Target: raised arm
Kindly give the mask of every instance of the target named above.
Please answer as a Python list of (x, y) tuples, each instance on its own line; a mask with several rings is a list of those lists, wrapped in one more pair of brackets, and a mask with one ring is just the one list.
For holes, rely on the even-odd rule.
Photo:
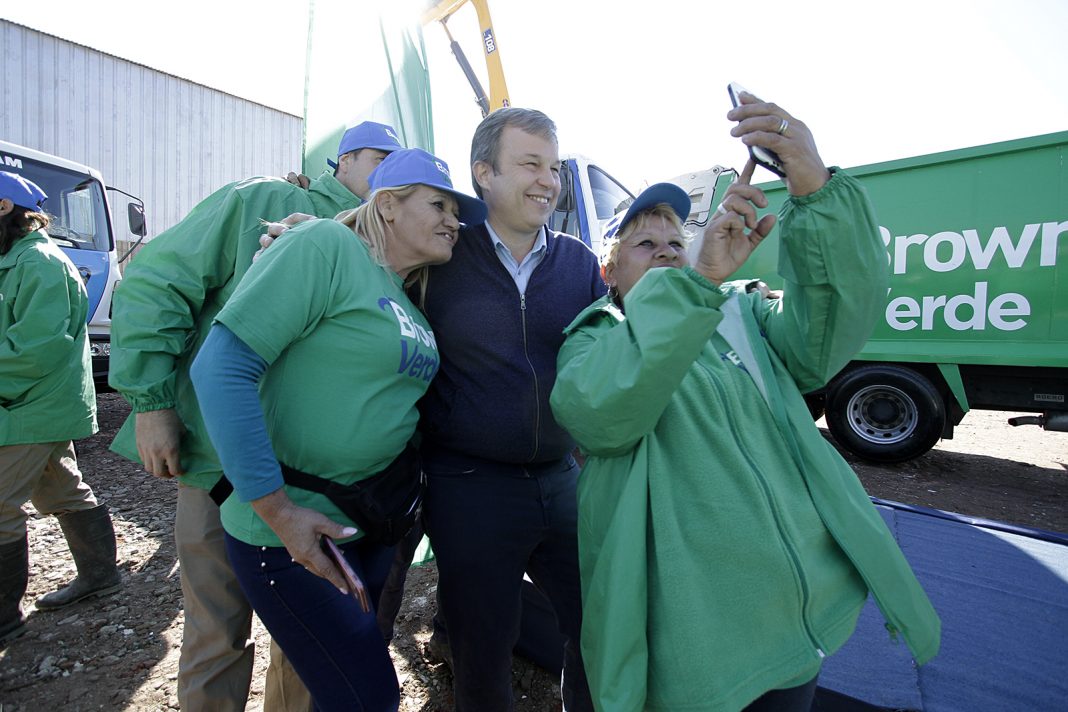
[[(759, 146), (775, 152), (782, 161), (789, 198), (781, 209), (779, 219), (781, 243), (779, 270), (787, 285), (782, 300), (753, 300), (772, 346), (785, 363), (802, 392), (821, 386), (843, 366), (868, 339), (885, 298), (887, 283), (886, 258), (871, 206), (860, 184), (840, 171), (830, 172), (819, 155), (810, 129), (801, 121), (777, 105), (743, 93), (740, 105), (727, 114), (729, 119), (739, 122), (730, 132), (748, 146)], [(748, 225), (754, 224), (755, 211), (735, 198), (723, 201), (722, 210), (741, 212)]]
[(812, 195), (790, 198), (781, 211), (781, 233), (779, 271), (786, 283), (782, 300), (764, 300), (756, 305), (762, 314), (768, 339), (803, 392), (822, 386), (844, 366), (866, 342), (879, 318), (885, 303), (888, 278), (886, 256), (871, 206), (861, 186), (844, 172), (836, 171), (831, 181)]

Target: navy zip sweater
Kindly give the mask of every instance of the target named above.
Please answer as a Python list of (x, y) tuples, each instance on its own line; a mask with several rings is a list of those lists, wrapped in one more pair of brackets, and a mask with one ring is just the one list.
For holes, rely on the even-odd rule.
[(548, 403), (555, 382), (557, 353), (564, 340), (563, 330), (581, 311), (606, 292), (595, 255), (582, 241), (547, 229), (547, 255), (532, 273), (525, 294), (520, 294), (512, 277), (501, 263), (485, 225), (463, 228), (449, 263), (431, 268), (424, 311), (437, 339), (441, 361), (439, 371), (420, 403), (420, 427), (425, 448), (441, 448), (484, 459), (514, 464), (547, 462), (565, 457), (576, 445), (568, 433), (556, 423)]

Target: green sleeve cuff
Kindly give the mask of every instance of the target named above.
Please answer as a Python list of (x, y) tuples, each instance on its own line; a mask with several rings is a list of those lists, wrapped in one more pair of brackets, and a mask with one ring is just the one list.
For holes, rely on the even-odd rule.
[(831, 177), (820, 189), (810, 194), (802, 196), (789, 196), (788, 200), (798, 205), (805, 205), (825, 199), (836, 192), (845, 181), (848, 174), (845, 173), (837, 166), (828, 167)]
[(135, 413), (149, 412), (168, 409), (176, 409), (176, 402), (172, 399), (135, 398), (130, 401), (132, 410)]
[(687, 265), (681, 269), (689, 278), (703, 288), (708, 290), (721, 299), (712, 306), (717, 306), (727, 299), (728, 294), (719, 286), (717, 286), (691, 266)]

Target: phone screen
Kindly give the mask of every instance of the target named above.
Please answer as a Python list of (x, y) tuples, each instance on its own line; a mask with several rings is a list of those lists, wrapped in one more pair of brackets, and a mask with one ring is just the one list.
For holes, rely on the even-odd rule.
[[(749, 152), (755, 163), (762, 166), (780, 177), (785, 177), (785, 173), (783, 169), (782, 163), (777, 154), (770, 150), (759, 146), (749, 146)], [(737, 107), (741, 104), (740, 95), (743, 92), (752, 94), (743, 87), (735, 82), (731, 82), (728, 86), (728, 91), (733, 107)]]
[(320, 540), (320, 546), (323, 551), (334, 564), (345, 580), (350, 593), (359, 603), (364, 613), (371, 612), (365, 587), (359, 577), (351, 567), (341, 551), (330, 537), (323, 535)]

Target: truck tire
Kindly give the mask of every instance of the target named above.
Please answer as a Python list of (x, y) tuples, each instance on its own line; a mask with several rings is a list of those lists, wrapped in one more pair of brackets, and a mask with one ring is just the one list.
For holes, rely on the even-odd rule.
[(937, 443), (944, 429), (946, 414), (945, 402), (936, 387), (923, 375), (910, 369), (897, 366), (873, 364), (858, 367), (839, 375), (828, 388), (826, 419), (829, 430), (837, 442), (860, 458), (875, 462), (891, 463), (904, 461), (922, 455)]

